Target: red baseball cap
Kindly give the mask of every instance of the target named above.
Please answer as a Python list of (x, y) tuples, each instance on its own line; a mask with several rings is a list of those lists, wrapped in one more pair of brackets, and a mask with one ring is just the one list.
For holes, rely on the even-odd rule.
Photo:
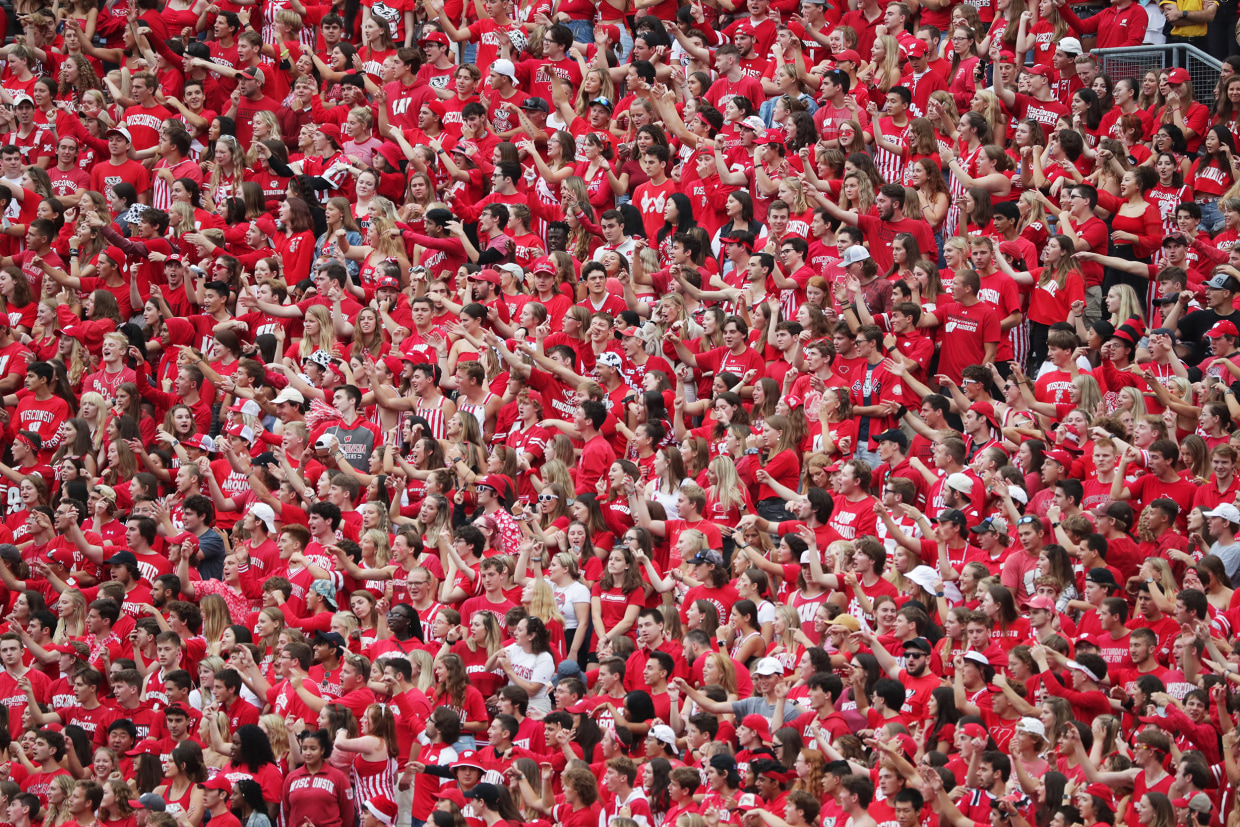
[(1240, 337), (1240, 335), (1235, 324), (1227, 320), (1221, 320), (1213, 325), (1207, 332), (1206, 336), (1210, 338), (1217, 338), (1224, 336)]
[(1061, 450), (1053, 450), (1045, 453), (1045, 458), (1054, 460), (1064, 467), (1066, 470), (1072, 468), (1073, 458), (1067, 451)]
[(393, 355), (383, 356), (382, 362), (394, 376), (400, 376), (403, 369), (403, 360)]
[(501, 277), (497, 271), (493, 269), (488, 268), (469, 275), (469, 280), (483, 281), (488, 282), (497, 286), (501, 285)]
[(1167, 71), (1167, 78), (1169, 83), (1176, 84), (1187, 83), (1191, 81), (1191, 77), (1188, 71), (1184, 68), (1176, 67)]
[(138, 742), (132, 749), (125, 753), (127, 757), (134, 757), (142, 755), (160, 755), (160, 745), (159, 741), (152, 739), (145, 739)]

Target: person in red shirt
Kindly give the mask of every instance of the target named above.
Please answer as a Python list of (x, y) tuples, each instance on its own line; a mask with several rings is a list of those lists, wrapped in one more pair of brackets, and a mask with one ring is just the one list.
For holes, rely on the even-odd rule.
[(664, 341), (673, 344), (679, 359), (701, 373), (716, 376), (725, 371), (742, 377), (751, 370), (761, 376), (765, 367), (765, 360), (748, 345), (748, 325), (738, 316), (728, 316), (723, 325), (723, 346), (695, 354), (688, 350), (678, 331), (670, 329), (664, 335)]
[(1113, 0), (1112, 4), (1086, 19), (1081, 19), (1065, 4), (1057, 8), (1060, 16), (1074, 32), (1085, 34), (1093, 33), (1097, 34), (1096, 49), (1143, 46), (1148, 25), (1148, 14), (1144, 5), (1136, 0)]
[(889, 677), (900, 682), (906, 689), (906, 700), (900, 711), (911, 720), (919, 720), (924, 717), (931, 692), (940, 685), (940, 678), (930, 670), (930, 659), (934, 649), (925, 637), (914, 637), (903, 644), (903, 656), (899, 661), (887, 650), (872, 631), (862, 631), (861, 636), (864, 643), (870, 647), (873, 654)]
[(113, 206), (112, 186), (123, 182), (131, 184), (137, 190), (139, 203), (146, 204), (151, 203), (151, 189), (150, 174), (144, 165), (129, 158), (129, 154), (132, 144), (132, 139), (127, 127), (114, 127), (105, 134), (108, 141), (109, 159), (98, 164), (91, 170), (90, 185), (91, 190), (103, 193), (108, 198), (109, 206)]
[[(1193, 479), (1183, 479), (1175, 468), (1179, 455), (1179, 449), (1175, 442), (1168, 440), (1158, 440), (1150, 445), (1147, 452), (1148, 472), (1126, 484), (1126, 478), (1130, 467), (1139, 459), (1141, 451), (1131, 446), (1126, 449), (1121, 459), (1111, 492), (1112, 501), (1131, 500), (1136, 514), (1135, 520), (1139, 521), (1141, 513), (1147, 505), (1157, 499), (1165, 497), (1180, 503), (1191, 503), (1198, 487)], [(1182, 509), (1176, 521), (1180, 529), (1184, 530), (1187, 526), (1188, 509)]]
[(220, 827), (241, 827), (241, 823), (229, 809), (233, 788), (232, 782), (223, 774), (219, 774), (200, 785), (204, 791), (203, 796), (203, 807), (211, 816), (210, 823)]
[(843, 463), (833, 482), (836, 494), (835, 506), (828, 524), (846, 540), (875, 535), (877, 531), (877, 518), (873, 510), (874, 498), (868, 494), (872, 477), (869, 466), (859, 459), (851, 459)]
[(234, 98), (230, 107), (222, 114), (235, 119), (237, 126), (236, 136), (242, 147), (248, 151), (253, 137), (254, 117), (259, 112), (277, 112), (281, 107), (281, 103), (263, 94), (266, 80), (264, 70), (256, 66), (248, 66), (238, 71), (227, 70), (237, 80), (237, 88), (241, 94), (239, 98)]
[(640, 159), (641, 169), (650, 179), (633, 190), (633, 203), (641, 213), (643, 226), (648, 241), (655, 239), (665, 223), (665, 207), (668, 199), (672, 193), (679, 191), (678, 184), (667, 177), (666, 172), (670, 155), (667, 147), (655, 143), (645, 150)]
[(961, 270), (953, 278), (951, 288), (953, 301), (938, 304), (933, 312), (924, 313), (918, 326), (933, 327), (942, 324), (945, 334), (952, 334), (952, 346), (943, 348), (940, 358), (939, 372), (957, 384), (962, 380), (964, 368), (972, 364), (986, 364), (994, 361), (1002, 335), (999, 314), (992, 305), (982, 302), (978, 297), (981, 287), (981, 278), (973, 270)]
[(580, 405), (574, 415), (573, 424), (582, 440), (582, 447), (579, 459), (573, 474), (576, 494), (581, 494), (594, 491), (599, 479), (605, 475), (616, 458), (616, 454), (610, 443), (601, 433), (602, 429), (607, 418), (607, 409), (601, 401), (585, 400)]
[(157, 103), (154, 97), (159, 87), (159, 80), (150, 72), (141, 72), (134, 75), (131, 82), (131, 94), (136, 103), (125, 110), (124, 124), (132, 138), (133, 148), (141, 152), (156, 146), (160, 139), (160, 131), (164, 122), (172, 117), (171, 113), (165, 108)]
[(303, 733), (299, 739), (304, 765), (289, 773), (284, 783), (281, 811), (292, 824), (312, 823), (319, 827), (355, 827), (355, 804), (352, 798), (352, 785), (348, 777), (327, 762), (332, 752), (332, 737), (328, 731), (321, 730)]
[(823, 203), (827, 211), (832, 217), (849, 225), (859, 227), (864, 234), (868, 247), (880, 274), (888, 273), (893, 267), (892, 243), (898, 234), (906, 232), (912, 234), (923, 251), (936, 249), (933, 230), (926, 221), (906, 217), (906, 190), (901, 184), (883, 184), (875, 198), (876, 215), (863, 215), (844, 209), (828, 199)]
[[(1040, 670), (1035, 679), (1041, 681), (1049, 694), (1065, 698), (1072, 706), (1076, 719), (1090, 725), (1098, 715), (1111, 714), (1110, 700), (1098, 686), (1108, 677), (1107, 663), (1099, 656), (1091, 653), (1077, 654), (1074, 660), (1069, 661), (1065, 655), (1048, 649), (1039, 643), (1031, 647), (1032, 658)], [(1057, 673), (1051, 670), (1048, 662), (1053, 656), (1059, 668), (1067, 665), (1071, 678), (1071, 687), (1065, 686)]]
[(24, 685), (32, 722), (38, 726), (58, 724), (79, 726), (89, 735), (96, 746), (105, 746), (108, 726), (122, 714), (114, 708), (103, 705), (98, 698), (98, 693), (103, 683), (103, 675), (96, 670), (86, 667), (74, 677), (72, 683), (76, 705), (49, 712), (39, 712), (35, 698), (34, 687), (28, 680)]

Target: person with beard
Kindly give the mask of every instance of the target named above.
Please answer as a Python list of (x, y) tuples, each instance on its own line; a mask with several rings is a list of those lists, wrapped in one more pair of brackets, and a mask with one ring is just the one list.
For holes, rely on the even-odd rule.
[[(501, 276), (496, 270), (488, 268), (469, 274), (468, 279), (472, 301), (488, 308), (486, 325), (502, 336), (510, 338), (513, 334), (514, 328), (510, 323), (511, 319), (508, 305), (504, 298), (501, 288)], [(445, 311), (457, 315), (465, 308), (445, 298), (442, 302)]]
[(903, 644), (903, 669), (900, 663), (883, 645), (873, 631), (862, 631), (860, 635), (863, 643), (868, 646), (888, 676), (902, 684), (906, 689), (906, 699), (901, 712), (910, 716), (910, 720), (919, 720), (924, 717), (926, 705), (933, 690), (940, 685), (939, 678), (930, 671), (930, 659), (934, 649), (927, 639), (918, 636)]

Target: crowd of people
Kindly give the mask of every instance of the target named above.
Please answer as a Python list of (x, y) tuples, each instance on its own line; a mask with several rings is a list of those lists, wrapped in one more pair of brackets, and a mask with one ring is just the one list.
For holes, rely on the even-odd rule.
[(1170, 41), (1212, 50), (1237, 14), (1212, 0), (1115, 1), (1100, 10), (1052, 0), (589, 0), (351, 0), (306, 6), (299, 0), (18, 0), (0, 23), (0, 490), (0, 704), (0, 823), (14, 827), (972, 827), (1240, 827), (1240, 475), (1240, 56), (1212, 76), (1126, 66), (1115, 49)]

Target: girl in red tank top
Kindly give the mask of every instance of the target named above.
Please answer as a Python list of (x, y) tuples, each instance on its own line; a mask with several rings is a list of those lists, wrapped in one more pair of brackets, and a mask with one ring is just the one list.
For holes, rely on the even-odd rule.
[(203, 760), (202, 748), (197, 743), (188, 741), (176, 746), (164, 766), (166, 784), (157, 787), (153, 792), (162, 796), (167, 803), (166, 812), (174, 816), (183, 813), (194, 827), (200, 826), (204, 814), (203, 791), (199, 785), (207, 780), (207, 770)]

